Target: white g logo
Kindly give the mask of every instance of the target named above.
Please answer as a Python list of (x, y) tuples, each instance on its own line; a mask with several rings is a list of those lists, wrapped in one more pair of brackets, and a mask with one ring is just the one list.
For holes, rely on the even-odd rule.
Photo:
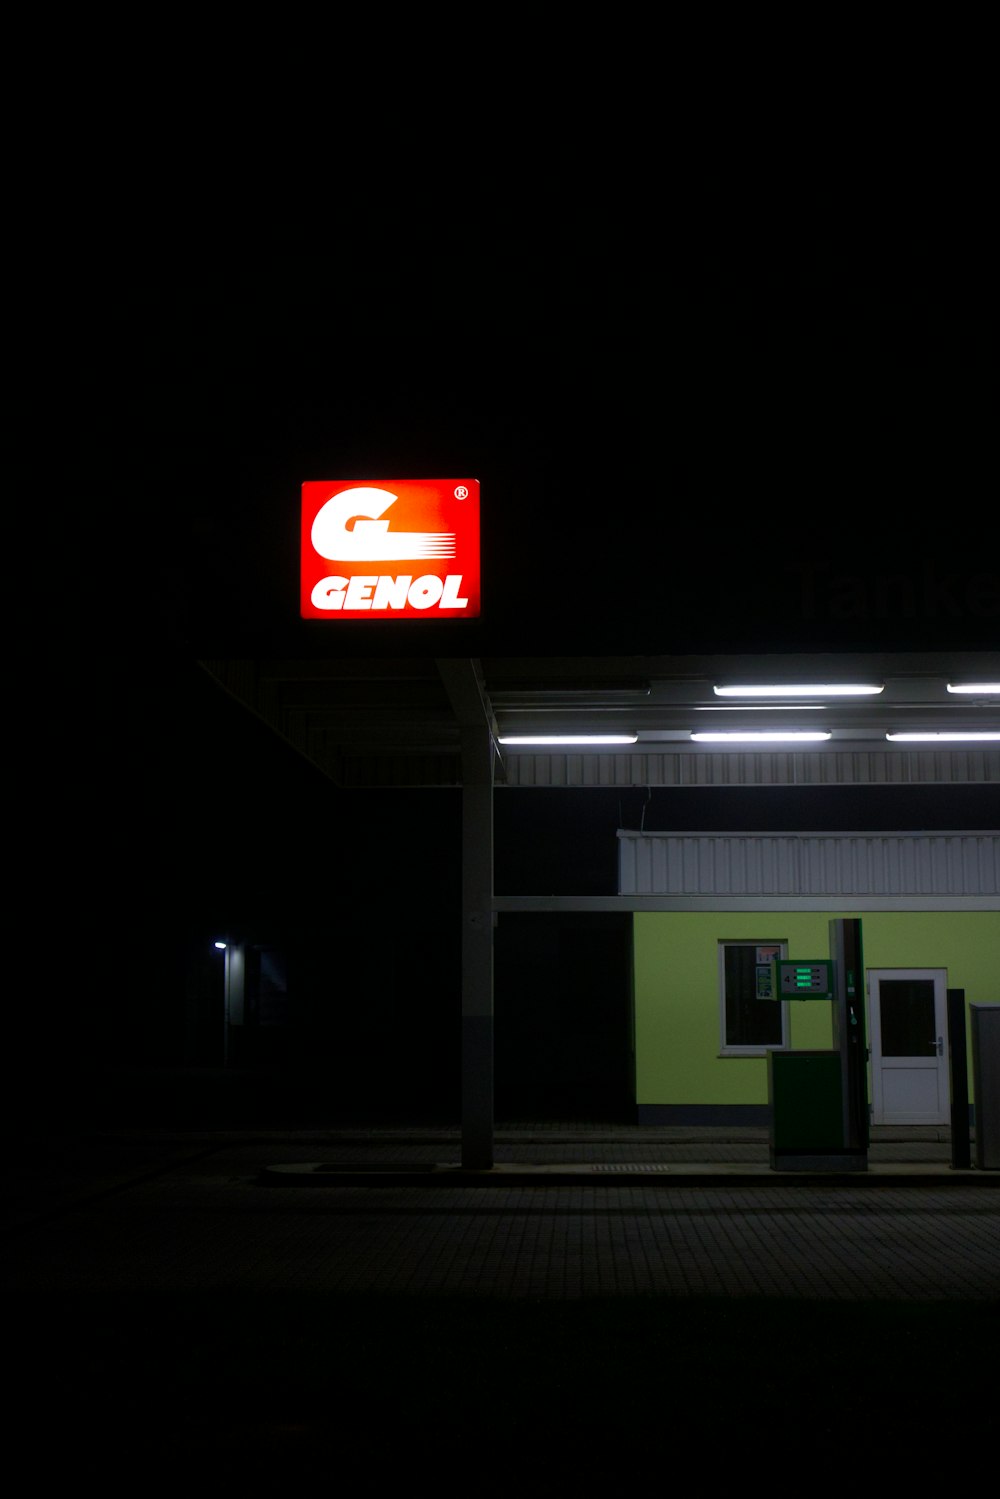
[[(380, 518), (399, 497), (379, 488), (359, 486), (344, 491), (332, 497), (320, 508), (312, 523), (311, 540), (316, 553), (328, 560), (358, 562), (424, 558), (446, 558), (455, 556), (455, 533), (405, 532), (390, 533), (388, 521)], [(355, 524), (348, 530), (351, 519)]]

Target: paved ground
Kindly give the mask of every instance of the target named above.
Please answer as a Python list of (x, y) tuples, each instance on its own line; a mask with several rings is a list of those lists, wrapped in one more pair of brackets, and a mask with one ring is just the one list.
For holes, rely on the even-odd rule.
[(9, 1167), (4, 1261), (8, 1366), (18, 1374), (8, 1450), (31, 1449), (37, 1480), (90, 1477), (112, 1492), (134, 1492), (157, 1474), (200, 1472), (252, 1482), (339, 1480), (354, 1494), (399, 1486), (551, 1493), (649, 1481), (648, 1466), (672, 1472), (682, 1460), (735, 1480), (745, 1467), (809, 1460), (811, 1472), (848, 1475), (863, 1446), (866, 1475), (885, 1460), (885, 1476), (946, 1477), (954, 1441), (975, 1445), (996, 1418), (1000, 1337), (1000, 1173), (953, 1170), (946, 1132), (916, 1132), (874, 1140), (864, 1179), (774, 1176), (765, 1131), (681, 1131), (544, 1123), (497, 1130), (497, 1170), (484, 1180), (459, 1177), (460, 1137), (455, 1130), (108, 1131), (21, 1145)]
[[(26, 1288), (110, 1288), (127, 1281), (148, 1288), (185, 1286), (407, 1291), (563, 1298), (602, 1294), (638, 1294), (990, 1300), (1000, 1292), (1000, 1172), (953, 1167), (946, 1130), (876, 1131), (863, 1169), (773, 1170), (766, 1130), (658, 1129), (545, 1123), (498, 1127), (493, 1170), (463, 1170), (460, 1132), (445, 1128), (364, 1128), (321, 1131), (97, 1131), (23, 1148), (7, 1169), (8, 1283)], [(235, 1252), (249, 1234), (257, 1253)], [(193, 1236), (178, 1235), (176, 1225), (199, 1229)]]

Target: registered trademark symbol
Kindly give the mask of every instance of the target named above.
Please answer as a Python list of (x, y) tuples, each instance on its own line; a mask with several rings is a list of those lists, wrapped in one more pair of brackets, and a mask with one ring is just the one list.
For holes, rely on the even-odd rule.
[(468, 496), (468, 489), (464, 486), (460, 485), (455, 488), (454, 493), (456, 499), (463, 500)]

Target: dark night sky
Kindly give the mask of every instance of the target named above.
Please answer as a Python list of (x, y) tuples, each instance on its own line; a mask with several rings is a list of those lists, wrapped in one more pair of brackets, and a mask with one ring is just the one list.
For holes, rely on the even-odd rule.
[[(156, 452), (149, 552), (156, 597), (140, 626), (198, 652), (266, 653), (305, 638), (297, 620), (295, 512), (302, 478), (457, 474), (480, 478), (483, 488), (484, 619), (467, 654), (720, 652), (744, 649), (992, 649), (997, 625), (987, 334), (972, 322), (929, 314), (737, 320), (682, 305), (550, 321), (537, 301), (502, 329), (502, 313), (457, 329), (446, 321), (364, 330), (343, 342), (297, 307), (285, 323), (272, 305), (250, 329), (199, 306), (186, 308), (168, 354), (177, 387), (155, 386), (147, 417), (149, 450)], [(858, 577), (874, 604), (858, 619), (831, 602), (831, 581)], [(913, 579), (915, 603), (893, 606), (893, 577)], [(807, 575), (788, 610), (787, 579)], [(214, 335), (204, 347), (201, 316)]]
[[(792, 623), (762, 618), (747, 566), (816, 557), (881, 568), (887, 556), (920, 567), (958, 549), (977, 562), (994, 495), (987, 201), (974, 162), (978, 99), (970, 87), (947, 124), (926, 109), (921, 72), (908, 105), (859, 64), (851, 97), (816, 100), (808, 68), (769, 93), (758, 76), (732, 77), (715, 51), (682, 82), (676, 61), (626, 35), (585, 38), (491, 35), (488, 55), (465, 34), (365, 38), (357, 32), (314, 57), (305, 39), (161, 31), (99, 85), (25, 180), (24, 273), (10, 285), (27, 339), (12, 415), (38, 422), (31, 468), (43, 511), (67, 509), (58, 561), (74, 578), (50, 604), (58, 650), (104, 628), (109, 652), (198, 654), (215, 646), (256, 654), (283, 645), (296, 600), (294, 511), (302, 478), (462, 472), (483, 481), (487, 621), (470, 655), (515, 650), (713, 650), (772, 643), (822, 646), (826, 620), (805, 641)], [(556, 568), (526, 614), (523, 563), (526, 531)], [(956, 644), (981, 645), (985, 617), (952, 621), (939, 611), (934, 627), (955, 625)], [(915, 621), (881, 620), (885, 643), (905, 650)], [(879, 646), (859, 625), (850, 644)], [(97, 552), (82, 583), (78, 557)]]

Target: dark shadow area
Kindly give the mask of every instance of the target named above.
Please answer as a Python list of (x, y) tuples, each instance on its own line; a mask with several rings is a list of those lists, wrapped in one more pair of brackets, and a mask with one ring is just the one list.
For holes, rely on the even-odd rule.
[(228, 1478), (258, 1485), (315, 1481), (355, 1493), (384, 1494), (390, 1484), (497, 1495), (584, 1492), (645, 1484), (653, 1475), (709, 1467), (714, 1481), (745, 1481), (749, 1456), (767, 1470), (820, 1485), (943, 1479), (953, 1470), (953, 1438), (988, 1445), (995, 1407), (996, 1307), (942, 1303), (910, 1304), (599, 1297), (569, 1304), (510, 1301), (486, 1297), (243, 1295), (218, 1293), (30, 1298), (7, 1311), (8, 1359), (17, 1376), (9, 1413), (8, 1460), (29, 1461), (36, 1482), (95, 1482), (103, 1493), (132, 1493), (154, 1481), (196, 1483)]
[(631, 916), (612, 913), (502, 913), (494, 934), (495, 1091), (497, 1117), (506, 1120), (550, 1117), (635, 1122), (635, 1105), (631, 973)]

